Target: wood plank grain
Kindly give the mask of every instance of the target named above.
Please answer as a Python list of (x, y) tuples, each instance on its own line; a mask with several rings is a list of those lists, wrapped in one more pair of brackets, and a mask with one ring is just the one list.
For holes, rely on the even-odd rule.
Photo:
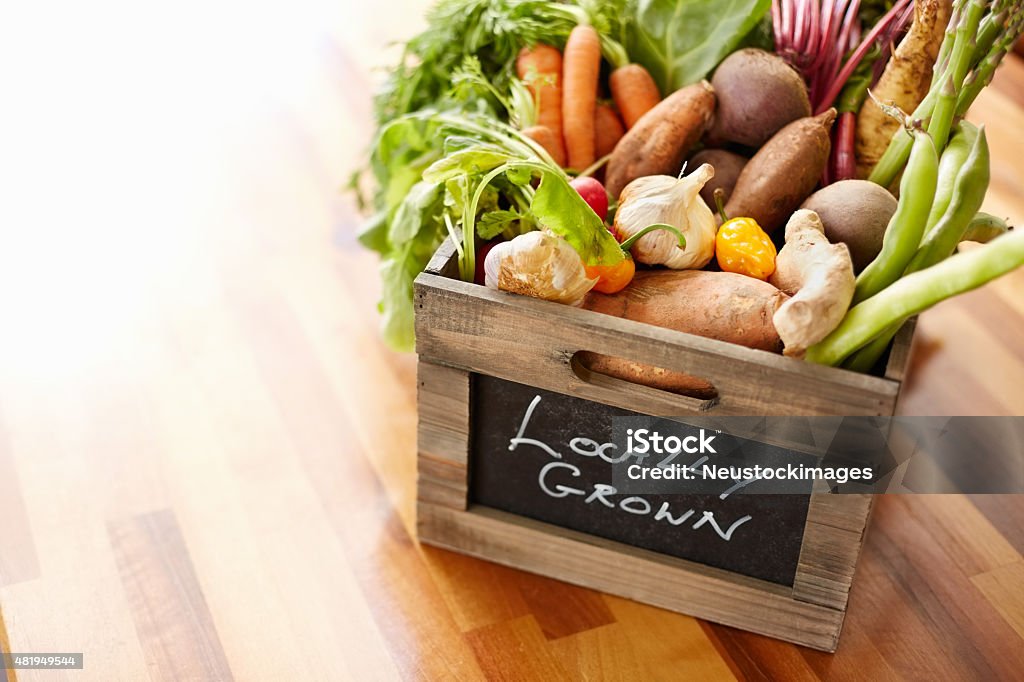
[(519, 588), (524, 601), (547, 639), (552, 640), (558, 639), (613, 623), (615, 619), (602, 598), (601, 593), (593, 590), (568, 584), (555, 580), (531, 580)]
[(930, 529), (931, 540), (945, 551), (965, 575), (972, 576), (1020, 561), (1021, 554), (984, 516), (967, 497), (960, 495), (921, 495), (915, 497), (906, 512), (914, 515), (923, 526)]
[(491, 682), (533, 680), (557, 680), (570, 679), (569, 673), (551, 653), (540, 627), (530, 615), (469, 631), (465, 636), (473, 650), (485, 678)]
[(897, 572), (901, 585), (943, 648), (971, 671), (971, 676), (995, 679), (1009, 679), (1024, 667), (1024, 647), (1020, 647), (1020, 639), (994, 608), (973, 586), (968, 576), (943, 547), (932, 542), (914, 541), (926, 534), (914, 512), (916, 500), (911, 495), (884, 496), (878, 504), (895, 509), (894, 513), (879, 516), (872, 531), (886, 541), (877, 544), (889, 565), (903, 569)]
[[(948, 650), (929, 626), (928, 617), (908, 588), (908, 583), (919, 580), (915, 566), (893, 558), (892, 540), (873, 529), (869, 535), (866, 547), (851, 594), (851, 603), (857, 606), (849, 610), (844, 630), (867, 632), (879, 656), (870, 655), (862, 661), (848, 658), (843, 648), (846, 639), (841, 639), (837, 657), (844, 659), (838, 665), (849, 670), (852, 665), (856, 671), (863, 662), (865, 671), (891, 669), (899, 679), (948, 679), (963, 680), (976, 679), (973, 668), (955, 653)], [(875, 524), (887, 516), (888, 507), (882, 506), (875, 515)], [(854, 650), (862, 654), (865, 647), (859, 646)], [(862, 678), (858, 672), (852, 679)]]
[[(0, 604), (0, 652), (11, 653), (12, 651), (6, 625), (4, 621), (2, 604)], [(16, 670), (5, 668), (3, 670), (3, 682), (16, 682)]]
[(1018, 562), (998, 567), (986, 572), (973, 576), (971, 580), (1022, 639), (1024, 639), (1024, 588), (1024, 562)]
[(1010, 495), (969, 495), (970, 502), (985, 516), (988, 521), (1010, 545), (1014, 547), (1018, 553), (1024, 554), (1024, 506), (1021, 502), (1020, 496)]
[(448, 612), (452, 615), (459, 629), (464, 632), (531, 615), (530, 607), (526, 603), (519, 588), (524, 579), (533, 577), (511, 568), (456, 552), (423, 544), (422, 552), (433, 581), (443, 598)]
[(802, 655), (799, 647), (774, 642), (767, 638), (732, 628), (711, 625), (714, 635), (740, 672), (741, 679), (754, 680), (817, 680), (817, 676)]
[(2, 525), (0, 536), (0, 586), (11, 585), (38, 577), (40, 573), (38, 558), (15, 466), (3, 422), (3, 415), (0, 415), (0, 517)]
[[(269, 387), (284, 424), (288, 427), (307, 478), (328, 515), (329, 524), (353, 565), (354, 577), (365, 594), (362, 606), (372, 613), (378, 627), (391, 632), (390, 651), (402, 675), (432, 678), (449, 673), (468, 680), (479, 674), (475, 664), (424, 565), (423, 559), (397, 516), (389, 506), (378, 503), (385, 495), (358, 441), (352, 438), (357, 429), (316, 363), (300, 327), (292, 322), (288, 308), (263, 299), (255, 310), (238, 307), (242, 326), (258, 326), (269, 317), (276, 320), (273, 333), (265, 329), (253, 350), (256, 362)], [(413, 616), (424, 611), (438, 614), (437, 619), (418, 619)], [(296, 362), (306, 363), (306, 370), (296, 372)], [(411, 466), (413, 452), (404, 454)]]
[(181, 530), (171, 509), (109, 523), (110, 540), (152, 679), (174, 680), (197, 679), (234, 680), (202, 590), (195, 574)]
[(683, 615), (674, 613), (624, 598), (607, 595), (604, 598), (615, 618), (622, 636), (619, 645), (628, 644), (643, 672), (637, 677), (626, 674), (632, 665), (632, 659), (622, 658), (626, 668), (621, 679), (674, 680), (683, 677), (700, 680), (730, 680), (733, 676), (732, 670), (710, 643), (699, 620)]
[[(633, 646), (629, 638), (630, 628), (620, 623), (616, 622), (601, 627), (583, 631), (549, 642), (549, 649), (565, 670), (572, 671), (575, 679), (600, 681), (607, 680), (659, 680), (658, 673), (650, 674), (650, 665), (643, 665), (649, 660)], [(662, 679), (665, 675), (665, 669), (660, 667)]]

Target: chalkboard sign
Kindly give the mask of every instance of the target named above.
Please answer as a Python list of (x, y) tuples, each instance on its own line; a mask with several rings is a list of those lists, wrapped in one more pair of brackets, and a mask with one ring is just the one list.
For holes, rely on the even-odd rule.
[(474, 375), (471, 383), (470, 498), (474, 503), (713, 567), (788, 586), (794, 585), (810, 500), (810, 495), (733, 495), (721, 500), (718, 495), (618, 495), (612, 485), (611, 464), (598, 457), (585, 455), (585, 448), (612, 441), (612, 418), (635, 414), (601, 404), (483, 375)]

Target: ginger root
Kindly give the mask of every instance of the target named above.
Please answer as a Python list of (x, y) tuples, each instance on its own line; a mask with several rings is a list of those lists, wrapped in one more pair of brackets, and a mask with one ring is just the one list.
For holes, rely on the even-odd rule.
[(769, 282), (792, 297), (780, 306), (774, 314), (772, 322), (784, 344), (784, 355), (802, 357), (807, 348), (821, 341), (839, 325), (849, 309), (855, 291), (855, 278), (851, 256), (845, 243), (830, 244), (825, 236), (822, 222), (815, 212), (808, 210), (798, 210), (790, 219), (785, 228), (785, 244), (778, 254), (776, 261), (776, 269)]

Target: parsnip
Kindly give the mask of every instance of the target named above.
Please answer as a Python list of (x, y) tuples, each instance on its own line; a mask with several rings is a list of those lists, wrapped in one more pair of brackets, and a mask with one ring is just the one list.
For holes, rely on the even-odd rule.
[[(916, 0), (914, 19), (910, 30), (894, 52), (872, 94), (881, 103), (897, 106), (905, 112), (913, 112), (927, 94), (932, 80), (933, 66), (937, 58), (952, 11), (952, 0)], [(884, 113), (876, 102), (868, 97), (858, 115), (856, 135), (856, 150), (858, 177), (866, 179), (882, 156), (900, 125), (899, 121)]]

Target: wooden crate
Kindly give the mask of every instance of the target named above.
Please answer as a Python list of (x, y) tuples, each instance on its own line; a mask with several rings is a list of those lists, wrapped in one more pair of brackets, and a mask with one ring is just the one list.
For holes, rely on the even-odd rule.
[[(588, 311), (501, 292), (458, 281), (455, 248), (447, 241), (415, 283), (417, 349), (419, 356), (418, 533), (423, 542), (721, 623), (827, 651), (835, 651), (874, 497), (812, 493), (793, 586), (781, 585), (650, 551), (474, 504), (470, 497), (471, 386), (474, 373), (491, 376), (622, 409), (657, 416), (712, 415), (791, 415), (892, 416), (894, 412), (910, 350), (912, 324), (897, 336), (884, 378), (857, 374)], [(718, 398), (707, 400), (685, 397), (586, 372), (572, 358), (580, 351), (602, 353), (706, 378), (717, 388)]]

